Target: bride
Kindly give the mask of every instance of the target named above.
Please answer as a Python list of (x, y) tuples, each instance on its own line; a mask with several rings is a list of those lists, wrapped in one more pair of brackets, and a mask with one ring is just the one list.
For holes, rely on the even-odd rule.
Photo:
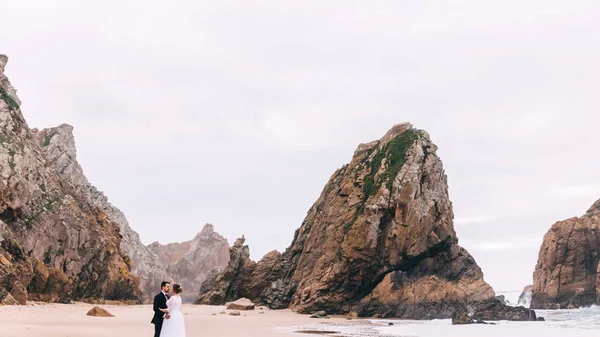
[(172, 288), (173, 296), (171, 296), (167, 302), (167, 309), (159, 309), (162, 311), (170, 315), (170, 319), (165, 319), (161, 330), (160, 337), (186, 337), (184, 318), (180, 310), (182, 302), (180, 295), (183, 291), (183, 290), (179, 284), (174, 284)]

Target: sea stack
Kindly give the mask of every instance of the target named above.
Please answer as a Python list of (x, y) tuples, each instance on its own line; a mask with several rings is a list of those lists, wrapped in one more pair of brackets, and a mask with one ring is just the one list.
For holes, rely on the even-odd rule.
[[(494, 299), (495, 291), (483, 280), (483, 273), (471, 255), (459, 245), (453, 224), (453, 212), (448, 193), (447, 179), (437, 149), (426, 132), (415, 128), (409, 123), (397, 124), (379, 140), (359, 145), (351, 161), (333, 174), (298, 230), (290, 247), (282, 254), (272, 252), (256, 264), (250, 262), (247, 254), (241, 254), (223, 273), (214, 275), (199, 296), (198, 303), (218, 304), (237, 296), (249, 298), (258, 303), (263, 303), (273, 308), (290, 308), (301, 313), (325, 312), (331, 314), (342, 314), (354, 312), (361, 316), (394, 317), (419, 319), (450, 318), (459, 310), (483, 308), (489, 314), (491, 302), (498, 319), (535, 319), (535, 314), (526, 310), (522, 315), (501, 316), (512, 311)], [(239, 241), (235, 252), (248, 250)], [(233, 288), (236, 296), (229, 293)]]
[(531, 308), (538, 309), (562, 309), (589, 306), (600, 303), (599, 298), (600, 278), (598, 278), (600, 271), (599, 259), (600, 255), (600, 200), (597, 200), (583, 216), (571, 218), (554, 224), (544, 237), (539, 254), (538, 262), (535, 268), (531, 304)]

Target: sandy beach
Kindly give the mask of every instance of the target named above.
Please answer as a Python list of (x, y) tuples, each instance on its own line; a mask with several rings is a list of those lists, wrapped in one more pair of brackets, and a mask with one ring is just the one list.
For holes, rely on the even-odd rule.
[[(140, 337), (149, 337), (153, 335), (153, 326), (150, 322), (152, 315), (151, 305), (118, 306), (112, 305), (101, 305), (116, 317), (111, 318), (90, 317), (85, 314), (93, 305), (81, 303), (67, 305), (55, 304), (38, 304), (34, 306), (0, 306), (0, 336), (5, 337)], [(296, 335), (280, 327), (299, 326), (318, 323), (319, 319), (312, 319), (305, 315), (300, 315), (288, 310), (265, 310), (241, 311), (242, 316), (223, 315), (218, 313), (225, 311), (225, 307), (211, 306), (184, 305), (181, 311), (185, 314), (187, 337), (201, 336), (206, 337), (239, 336), (250, 337), (254, 336), (269, 337)], [(333, 318), (328, 320), (321, 320), (329, 322), (347, 321), (343, 318)]]

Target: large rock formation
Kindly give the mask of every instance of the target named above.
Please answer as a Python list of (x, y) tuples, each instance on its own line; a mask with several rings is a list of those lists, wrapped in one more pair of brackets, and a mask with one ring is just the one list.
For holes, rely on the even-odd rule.
[(558, 222), (553, 225), (544, 237), (534, 275), (534, 282), (532, 292), (531, 308), (546, 309), (570, 308), (600, 304), (599, 298), (600, 294), (600, 267), (599, 263), (600, 255), (600, 200), (597, 200), (582, 217), (577, 217)]
[[(229, 259), (229, 245), (226, 239), (215, 231), (212, 224), (206, 224), (200, 233), (197, 234), (192, 240), (181, 243), (171, 243), (166, 245), (162, 245), (156, 242), (147, 247), (156, 255), (160, 269), (166, 272), (166, 280), (170, 280), (181, 284), (185, 290), (182, 296), (184, 301), (194, 302), (201, 286), (205, 279), (210, 275), (213, 270), (223, 268), (228, 265)], [(142, 288), (144, 295), (149, 294), (153, 296), (158, 291), (160, 282), (155, 281)]]
[(232, 249), (231, 262), (225, 272), (211, 279), (198, 298), (198, 303), (221, 304), (236, 297), (246, 297), (274, 308), (290, 307), (303, 314), (323, 310), (329, 313), (346, 313), (354, 311), (363, 316), (418, 318), (449, 318), (460, 308), (466, 310), (466, 303), (489, 310), (490, 303), (496, 305), (492, 288), (483, 280), (483, 274), (473, 258), (460, 246), (453, 225), (452, 205), (449, 199), (447, 181), (441, 161), (436, 154), (437, 147), (430, 141), (428, 134), (406, 123), (394, 126), (382, 139), (358, 147), (351, 162), (335, 172), (296, 233), (291, 246), (283, 254), (271, 253), (257, 264), (249, 261), (247, 249), (240, 241)]
[(154, 243), (148, 246), (144, 245), (141, 241), (138, 233), (131, 228), (124, 214), (117, 208), (110, 203), (105, 195), (90, 184), (76, 158), (76, 150), (73, 129), (70, 125), (64, 124), (57, 127), (45, 129), (41, 131), (34, 130), (36, 136), (46, 157), (60, 175), (61, 179), (72, 187), (90, 204), (100, 209), (108, 215), (111, 220), (118, 224), (121, 236), (121, 248), (131, 259), (133, 263), (132, 273), (140, 278), (141, 300), (148, 303), (159, 290), (161, 281), (171, 281), (178, 282), (185, 286), (186, 291), (183, 295), (185, 301), (194, 301), (202, 282), (214, 268), (227, 266), (228, 260), (228, 241), (216, 232), (211, 224), (207, 224), (201, 232), (192, 240), (182, 243), (172, 243), (165, 245)]
[(117, 299), (150, 301), (159, 288), (161, 281), (175, 281), (185, 285), (188, 300), (194, 300), (202, 282), (214, 268), (226, 266), (229, 258), (227, 241), (215, 231), (210, 223), (192, 240), (179, 244), (161, 245), (157, 243), (147, 246), (142, 243), (137, 232), (131, 228), (124, 214), (110, 203), (105, 195), (90, 184), (77, 160), (73, 128), (66, 124), (42, 130), (29, 129), (20, 111), (20, 103), (14, 90), (3, 73), (7, 58), (0, 54), (0, 176), (0, 296), (0, 301), (8, 295), (23, 305), (27, 298), (46, 301), (68, 301), (72, 299)]
[(246, 297), (250, 298), (247, 294), (250, 287), (251, 277), (256, 267), (256, 263), (250, 260), (249, 248), (244, 244), (245, 240), (243, 237), (236, 240), (234, 244), (229, 250), (230, 257), (228, 265), (224, 268), (215, 269), (204, 282), (201, 287), (200, 296), (197, 302), (214, 305), (218, 305), (237, 300), (237, 299)]
[(25, 295), (28, 300), (65, 301), (79, 299), (137, 300), (139, 294), (138, 279), (131, 274), (132, 265), (131, 260), (121, 248), (122, 237), (118, 225), (106, 210), (96, 204), (81, 188), (83, 181), (65, 181), (63, 169), (72, 169), (62, 165), (65, 157), (70, 155), (70, 143), (64, 149), (53, 146), (52, 135), (38, 132), (29, 128), (21, 112), (21, 103), (3, 71), (8, 57), (0, 55), (0, 294), (9, 295), (22, 303)]

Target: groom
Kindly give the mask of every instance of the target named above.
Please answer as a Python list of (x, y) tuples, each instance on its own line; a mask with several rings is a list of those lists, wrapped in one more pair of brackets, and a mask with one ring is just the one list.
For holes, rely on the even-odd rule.
[(151, 323), (155, 325), (155, 332), (154, 337), (160, 337), (160, 335), (163, 323), (163, 319), (168, 319), (170, 318), (169, 314), (164, 313), (159, 309), (167, 309), (167, 301), (169, 297), (170, 283), (168, 282), (161, 282), (161, 291), (154, 297), (153, 306), (154, 315)]

